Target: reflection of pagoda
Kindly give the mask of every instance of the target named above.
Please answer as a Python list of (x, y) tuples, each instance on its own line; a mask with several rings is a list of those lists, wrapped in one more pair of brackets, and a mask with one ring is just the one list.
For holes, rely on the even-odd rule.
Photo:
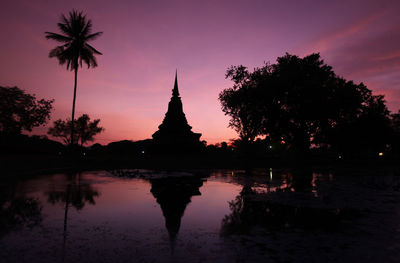
[(181, 99), (179, 95), (177, 80), (177, 75), (176, 73), (174, 87), (172, 91), (172, 96), (170, 101), (168, 105), (168, 110), (163, 121), (161, 125), (158, 126), (159, 130), (152, 135), (155, 147), (161, 150), (167, 150), (178, 149), (191, 150), (195, 150), (201, 147), (200, 139), (201, 135), (200, 133), (195, 133), (191, 131), (192, 127), (188, 123), (184, 113)]
[(171, 248), (173, 251), (174, 242), (180, 228), (181, 220), (187, 205), (191, 202), (191, 197), (197, 195), (201, 195), (199, 189), (203, 184), (203, 180), (198, 177), (171, 177), (169, 178), (163, 178), (150, 180), (152, 186), (151, 188), (151, 192), (156, 199), (160, 206), (165, 219), (165, 223), (171, 242)]

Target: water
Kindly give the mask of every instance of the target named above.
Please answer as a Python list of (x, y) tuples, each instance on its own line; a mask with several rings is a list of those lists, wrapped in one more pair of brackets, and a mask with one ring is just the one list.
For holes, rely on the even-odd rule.
[(250, 172), (234, 170), (192, 172), (188, 173), (147, 171), (103, 171), (48, 175), (25, 180), (3, 182), (0, 186), (0, 262), (250, 262), (261, 261), (280, 262), (284, 261), (371, 262), (382, 260), (386, 262), (399, 262), (400, 200), (400, 178), (391, 172), (385, 172), (364, 174), (324, 172), (309, 170), (283, 170), (261, 169)]

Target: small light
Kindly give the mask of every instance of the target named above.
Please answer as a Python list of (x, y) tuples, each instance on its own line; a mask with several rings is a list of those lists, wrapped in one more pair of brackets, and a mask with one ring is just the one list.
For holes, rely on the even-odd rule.
[(379, 152), (378, 154), (379, 156), (383, 156), (384, 155), (383, 152)]
[(146, 152), (143, 150), (140, 152), (143, 154)]
[(272, 149), (272, 145), (271, 146), (270, 144), (269, 149)]
[(84, 152), (83, 155), (84, 156), (87, 154)]
[(340, 159), (342, 159), (342, 156), (340, 155), (337, 157)]

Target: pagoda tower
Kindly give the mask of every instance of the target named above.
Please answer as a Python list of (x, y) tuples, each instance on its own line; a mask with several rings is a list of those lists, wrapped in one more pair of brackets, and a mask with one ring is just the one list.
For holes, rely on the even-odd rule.
[(172, 96), (170, 101), (168, 105), (168, 110), (161, 125), (158, 126), (159, 129), (152, 135), (153, 139), (154, 146), (159, 150), (166, 150), (170, 151), (175, 150), (194, 150), (199, 149), (202, 145), (200, 141), (201, 133), (195, 133), (191, 131), (192, 127), (188, 123), (185, 115), (183, 111), (183, 107), (181, 99), (179, 95), (178, 85), (177, 78), (177, 73), (176, 71), (174, 87), (172, 91)]

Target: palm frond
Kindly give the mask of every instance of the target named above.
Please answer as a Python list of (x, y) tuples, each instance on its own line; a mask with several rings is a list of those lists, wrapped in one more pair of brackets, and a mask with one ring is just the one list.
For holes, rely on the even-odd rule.
[(72, 34), (71, 28), (71, 24), (69, 20), (64, 16), (66, 15), (62, 15), (61, 17), (61, 21), (57, 24), (60, 30), (64, 33), (71, 36)]
[(65, 44), (64, 45), (58, 46), (51, 50), (48, 57), (57, 57), (61, 65), (66, 64), (68, 70), (74, 70), (85, 63), (89, 67), (97, 67), (97, 61), (94, 55), (101, 55), (103, 54), (87, 43), (87, 41), (91, 41), (96, 39), (104, 32), (99, 32), (91, 34), (92, 26), (92, 22), (86, 18), (86, 16), (74, 9), (68, 14), (68, 17), (62, 14), (60, 21), (57, 25), (62, 34), (50, 32), (46, 32), (46, 39), (51, 39)]
[(85, 43), (85, 45), (89, 50), (90, 48), (91, 52), (99, 55), (102, 55), (102, 53), (97, 50), (93, 47), (87, 43)]
[(64, 47), (62, 46), (58, 46), (56, 47), (49, 52), (49, 56), (50, 58), (55, 57), (57, 57), (64, 51)]
[(44, 32), (48, 35), (44, 36), (47, 38), (45, 39), (50, 39), (60, 42), (64, 42), (64, 43), (72, 40), (72, 38), (70, 38), (70, 37), (55, 33), (51, 32)]
[(69, 36), (73, 35), (73, 34), (70, 27), (69, 26), (69, 25), (62, 23), (58, 23), (57, 25), (60, 30), (61, 31), (65, 34)]
[(80, 59), (81, 57), (81, 62), (82, 64), (82, 59), (88, 66), (88, 68), (93, 67), (97, 67), (97, 61), (95, 57), (91, 51), (92, 50), (86, 49), (82, 49)]
[(88, 41), (92, 41), (96, 39), (104, 33), (102, 32), (98, 32), (91, 34), (87, 36), (85, 36), (85, 40)]
[(88, 20), (86, 24), (84, 24), (81, 34), (83, 36), (86, 38), (87, 35), (90, 34), (92, 27), (92, 25), (91, 20)]

